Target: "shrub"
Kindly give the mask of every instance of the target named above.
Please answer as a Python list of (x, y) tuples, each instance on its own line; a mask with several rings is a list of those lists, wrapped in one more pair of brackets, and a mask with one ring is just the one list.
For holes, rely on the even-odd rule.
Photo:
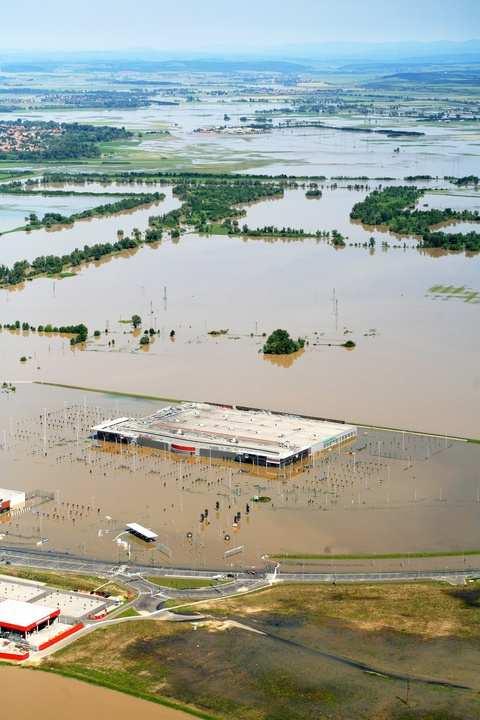
[(287, 331), (282, 329), (277, 329), (268, 337), (263, 349), (264, 354), (291, 354), (303, 348), (305, 343), (304, 339), (300, 338), (296, 341), (292, 339)]

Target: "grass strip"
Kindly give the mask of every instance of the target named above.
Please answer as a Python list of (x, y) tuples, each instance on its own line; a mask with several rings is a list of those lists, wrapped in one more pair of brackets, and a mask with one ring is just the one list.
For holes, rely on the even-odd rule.
[(108, 586), (110, 594), (133, 596), (133, 593), (114, 581), (107, 581), (103, 578), (97, 576), (74, 573), (67, 571), (53, 571), (37, 568), (21, 567), (9, 565), (0, 567), (0, 576), (4, 575), (34, 582), (42, 583), (55, 588), (63, 590), (75, 590), (85, 592), (89, 592), (101, 586), (104, 587)]
[[(71, 389), (104, 394), (122, 397), (129, 397), (141, 399), (167, 402), (171, 403), (192, 402), (192, 400), (183, 398), (175, 398), (120, 391), (109, 390), (59, 383), (43, 381), (33, 381), (34, 384)], [(453, 435), (449, 434), (432, 433), (423, 431), (361, 423), (353, 421), (347, 421), (355, 426), (375, 430), (382, 430), (390, 432), (404, 432), (409, 434), (439, 438), (445, 438), (448, 440), (455, 440), (473, 443), (480, 444), (480, 439)], [(309, 415), (301, 416), (310, 419), (322, 420), (323, 418)], [(332, 420), (332, 422), (337, 422), (342, 423), (347, 422), (343, 420)], [(247, 407), (246, 409), (256, 409)]]
[(207, 587), (213, 587), (219, 584), (219, 581), (199, 578), (180, 578), (170, 577), (148, 576), (147, 580), (161, 587), (167, 587), (175, 589), (193, 589)]
[(408, 553), (363, 554), (323, 554), (307, 553), (303, 554), (298, 552), (275, 554), (269, 555), (270, 558), (280, 560), (377, 560), (400, 559), (431, 558), (474, 556), (480, 556), (480, 550), (468, 550), (464, 551), (424, 551)]
[(133, 617), (138, 617), (140, 614), (132, 607), (126, 609), (120, 613), (116, 615), (115, 614), (115, 619)]
[(108, 390), (67, 384), (42, 381), (32, 381), (36, 384), (82, 391), (122, 397), (128, 397), (138, 399), (161, 401), (165, 402), (174, 403), (186, 402), (185, 400), (158, 396), (135, 393), (120, 391)]

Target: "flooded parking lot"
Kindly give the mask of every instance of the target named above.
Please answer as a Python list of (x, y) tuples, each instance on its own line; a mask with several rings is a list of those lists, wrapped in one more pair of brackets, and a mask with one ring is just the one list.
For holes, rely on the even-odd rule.
[[(164, 452), (88, 440), (88, 428), (105, 417), (142, 416), (160, 406), (158, 402), (32, 385), (19, 386), (14, 397), (0, 395), (0, 460), (5, 487), (48, 490), (54, 494), (52, 501), (3, 518), (2, 542), (15, 546), (60, 550), (122, 562), (130, 560), (148, 564), (199, 567), (234, 567), (261, 563), (264, 556), (316, 553), (326, 558), (337, 555), (466, 551), (479, 549), (478, 512), (480, 505), (479, 446), (444, 436), (436, 437), (360, 428), (357, 442), (316, 456), (304, 467), (288, 467), (277, 475), (240, 464), (181, 458)], [(125, 534), (125, 524), (134, 521), (151, 528), (160, 536), (157, 543), (150, 546)]]

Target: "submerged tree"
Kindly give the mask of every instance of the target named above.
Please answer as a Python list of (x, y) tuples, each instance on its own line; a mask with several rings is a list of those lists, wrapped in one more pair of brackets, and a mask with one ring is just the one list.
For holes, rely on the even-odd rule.
[(304, 347), (305, 341), (303, 338), (299, 338), (296, 341), (292, 339), (287, 331), (282, 329), (277, 329), (271, 333), (263, 347), (263, 354), (291, 354), (298, 351)]

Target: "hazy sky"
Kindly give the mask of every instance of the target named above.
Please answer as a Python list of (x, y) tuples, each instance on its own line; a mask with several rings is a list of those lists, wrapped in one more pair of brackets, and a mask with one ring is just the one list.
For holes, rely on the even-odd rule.
[(480, 37), (480, 0), (135, 0), (3, 0), (0, 15), (0, 49), (51, 50), (146, 48), (169, 51), (229, 49), (235, 51), (330, 41), (355, 41), (372, 42), (435, 40), (463, 40)]

